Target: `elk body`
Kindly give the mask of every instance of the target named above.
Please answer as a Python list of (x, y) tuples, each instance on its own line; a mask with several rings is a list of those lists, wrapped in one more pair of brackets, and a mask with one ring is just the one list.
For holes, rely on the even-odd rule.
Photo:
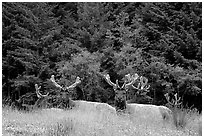
[(146, 104), (142, 104), (130, 103), (132, 104), (127, 104), (127, 112), (131, 114), (135, 115), (139, 118), (141, 118), (145, 119), (150, 118), (155, 119), (153, 118), (160, 120), (168, 120), (170, 119), (171, 111), (170, 109), (164, 106), (159, 106)]
[[(105, 79), (109, 85), (113, 86), (113, 88), (115, 92), (115, 106), (117, 111), (121, 111), (121, 110), (126, 112), (138, 116), (136, 117), (148, 118), (152, 118), (154, 115), (156, 118), (165, 119), (169, 119), (171, 114), (171, 110), (168, 108), (164, 106), (159, 106), (147, 104), (143, 104), (129, 103), (126, 102), (126, 93), (130, 86), (135, 89), (139, 91), (137, 92), (143, 92), (143, 94), (145, 94), (147, 93), (150, 86), (148, 84), (147, 86), (148, 79), (142, 76), (140, 78), (138, 74), (131, 75), (129, 74), (124, 77), (126, 77), (123, 85), (119, 87), (118, 80), (116, 80), (116, 83), (114, 83), (110, 80), (110, 76), (108, 74), (104, 76), (105, 78)], [(137, 81), (139, 81), (139, 82), (136, 88), (133, 84)]]
[(116, 114), (116, 112), (115, 108), (110, 105), (106, 103), (94, 102), (85, 101), (81, 100), (76, 100), (72, 102), (76, 103), (75, 104), (75, 107), (78, 108), (83, 109), (87, 111), (93, 111), (95, 110), (100, 112), (109, 113)]

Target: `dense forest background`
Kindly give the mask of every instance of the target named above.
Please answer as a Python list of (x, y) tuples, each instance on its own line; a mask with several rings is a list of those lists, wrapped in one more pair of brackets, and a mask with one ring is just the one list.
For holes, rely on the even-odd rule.
[[(167, 103), (164, 96), (165, 93), (173, 94), (178, 93), (182, 99), (183, 105), (190, 107), (195, 106), (198, 110), (202, 110), (202, 3), (184, 3), (178, 2), (164, 3), (138, 3), (140, 2), (122, 3), (70, 3), (18, 3), (4, 2), (2, 5), (2, 91), (3, 103), (11, 103), (23, 95), (30, 93), (35, 93), (35, 84), (42, 86), (41, 93), (51, 93), (57, 91), (53, 87), (49, 79), (54, 74), (58, 83), (62, 85), (69, 85), (73, 83), (78, 75), (82, 80), (82, 82), (71, 95), (73, 99), (81, 99), (91, 101), (105, 102), (111, 104), (114, 102), (114, 92), (111, 86), (110, 87), (98, 73), (103, 72), (109, 73), (113, 82), (128, 73), (136, 73), (147, 78), (151, 87), (148, 96), (153, 99), (152, 104), (161, 105)], [(127, 97), (133, 102), (141, 103), (145, 101), (138, 101), (130, 91)]]

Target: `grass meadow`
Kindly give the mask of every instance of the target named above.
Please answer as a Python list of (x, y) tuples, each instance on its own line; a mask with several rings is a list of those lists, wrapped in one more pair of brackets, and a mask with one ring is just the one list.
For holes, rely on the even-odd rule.
[(86, 110), (77, 108), (70, 110), (37, 110), (30, 112), (25, 112), (14, 110), (8, 107), (2, 107), (2, 135), (5, 136), (196, 136), (201, 135), (202, 131), (202, 123), (201, 116), (196, 112), (192, 111), (187, 113), (185, 117), (185, 127), (181, 128), (175, 127), (173, 120), (168, 122), (164, 121), (155, 122), (152, 118), (142, 118), (135, 115), (116, 115), (111, 113), (98, 111), (94, 110)]

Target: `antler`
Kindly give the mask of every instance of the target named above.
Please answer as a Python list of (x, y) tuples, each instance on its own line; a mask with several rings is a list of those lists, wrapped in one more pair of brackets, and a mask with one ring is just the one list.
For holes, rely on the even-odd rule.
[(35, 84), (36, 93), (38, 98), (47, 97), (49, 93), (49, 91), (46, 95), (42, 95), (39, 91), (41, 87), (42, 86), (38, 87), (38, 84)]
[(175, 101), (173, 98), (173, 101), (174, 105), (178, 106), (179, 105), (183, 102), (181, 102), (181, 97), (178, 97), (177, 92), (175, 95), (174, 93)]
[(133, 84), (132, 86), (133, 88), (138, 90), (149, 91), (150, 85), (147, 85), (148, 81), (149, 80), (145, 77), (141, 76), (139, 79), (139, 82), (136, 88)]
[(106, 82), (110, 85), (114, 87), (117, 87), (117, 84), (113, 83), (110, 79), (110, 78), (109, 74), (105, 75), (104, 75)]
[(148, 81), (149, 80), (145, 77), (141, 76), (140, 78), (141, 88), (143, 90), (148, 91), (148, 90), (150, 87), (150, 85), (147, 85)]
[[(119, 88), (122, 88), (127, 87), (134, 84), (138, 77), (139, 77), (137, 73), (135, 73), (135, 74), (131, 76), (130, 74), (125, 75), (125, 79), (126, 77), (124, 84), (123, 83), (122, 87)], [(114, 87), (119, 87), (118, 80), (116, 80), (116, 83), (113, 83), (110, 79), (110, 78), (109, 74), (105, 75), (104, 74), (105, 79), (109, 85), (110, 85)], [(130, 83), (127, 83), (128, 82)]]
[(74, 83), (68, 87), (65, 88), (68, 89), (74, 88), (80, 83), (81, 83), (80, 77), (77, 77), (75, 83)]
[(58, 84), (56, 82), (54, 78), (54, 75), (52, 75), (50, 79), (54, 84), (55, 86), (61, 89), (68, 89), (66, 90), (73, 88), (77, 86), (77, 84), (81, 83), (80, 77), (77, 77), (75, 83), (71, 85), (68, 87), (64, 88)]
[(128, 79), (129, 83), (125, 84), (125, 87), (132, 85), (133, 85), (138, 78), (139, 76), (136, 72), (135, 74), (131, 76), (130, 74), (125, 75), (126, 78)]
[(179, 106), (182, 102), (181, 101), (181, 97), (178, 97), (177, 93), (175, 94), (174, 95), (175, 100), (174, 98), (171, 103), (170, 98), (170, 97), (168, 93), (166, 93), (165, 96), (167, 100), (168, 103), (174, 106)]
[(38, 84), (35, 84), (36, 93), (38, 98), (42, 98), (41, 97), (39, 93), (39, 91), (41, 87), (42, 86), (38, 87)]
[(52, 75), (50, 79), (54, 84), (55, 86), (61, 89), (63, 89), (63, 87), (56, 83), (55, 78), (54, 80), (54, 75)]

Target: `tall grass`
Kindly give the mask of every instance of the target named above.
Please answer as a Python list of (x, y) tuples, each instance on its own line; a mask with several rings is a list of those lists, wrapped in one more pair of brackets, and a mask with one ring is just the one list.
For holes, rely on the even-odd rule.
[(129, 114), (117, 115), (106, 112), (102, 112), (95, 110), (86, 110), (78, 108), (73, 109), (64, 111), (60, 110), (36, 110), (32, 112), (22, 112), (8, 108), (9, 107), (4, 107), (2, 111), (2, 131), (3, 135), (18, 136), (18, 135), (25, 136), (88, 136), (179, 136), (200, 135), (199, 128), (199, 121), (201, 117), (195, 112), (187, 112), (186, 119), (186, 126), (182, 129), (177, 129), (173, 123), (165, 122), (156, 122), (151, 118), (145, 118), (135, 115), (127, 115)]
[(71, 134), (74, 130), (74, 126), (72, 120), (73, 119), (66, 118), (64, 119), (62, 119), (48, 127), (46, 127), (46, 132), (45, 134), (49, 136), (66, 136), (71, 135)]
[(193, 109), (186, 109), (182, 107), (181, 108), (175, 107), (173, 107), (172, 110), (172, 120), (173, 124), (177, 129), (181, 129), (185, 130), (185, 126), (186, 127), (190, 128), (189, 133), (193, 133), (191, 131), (192, 128), (193, 130), (193, 127), (197, 128), (198, 132), (198, 135), (202, 136), (202, 115), (199, 114), (197, 110)]
[(186, 109), (174, 107), (172, 110), (173, 122), (177, 129), (178, 128), (179, 129), (180, 128), (184, 128), (186, 126), (187, 122), (187, 110)]

